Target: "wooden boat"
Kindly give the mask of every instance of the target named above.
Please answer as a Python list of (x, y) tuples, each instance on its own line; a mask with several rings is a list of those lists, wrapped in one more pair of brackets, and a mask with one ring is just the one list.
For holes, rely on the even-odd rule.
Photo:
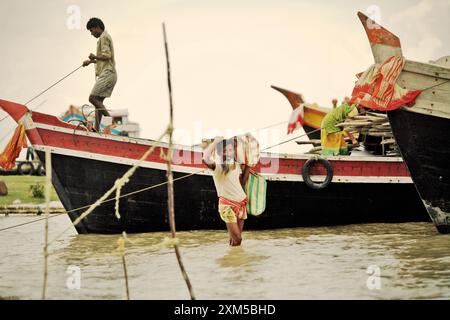
[[(433, 63), (424, 63), (407, 60), (397, 82), (404, 89), (423, 91), (417, 98), (414, 106), (409, 108), (403, 107), (394, 111), (389, 111), (388, 115), (395, 138), (423, 202), (430, 216), (440, 233), (450, 234), (450, 141), (449, 137), (450, 125), (450, 57), (444, 57)], [(400, 40), (397, 36), (377, 24), (362, 13), (357, 13), (367, 34), (376, 64), (380, 64), (391, 56), (402, 56), (402, 50)]]
[[(75, 220), (91, 204), (101, 197), (144, 153), (149, 147), (155, 145), (155, 149), (141, 165), (122, 190), (122, 195), (131, 194), (121, 199), (120, 204), (121, 220), (117, 219), (114, 213), (114, 199), (103, 203), (75, 228), (80, 233), (98, 233), (145, 232), (169, 230), (167, 210), (167, 194), (165, 186), (151, 187), (166, 182), (166, 165), (160, 154), (167, 151), (168, 145), (162, 142), (88, 132), (80, 127), (65, 123), (53, 116), (31, 111), (25, 106), (0, 99), (0, 107), (11, 115), (16, 122), (24, 124), (27, 136), (41, 160), (45, 161), (44, 149), (50, 148), (52, 155), (52, 173), (53, 185), (71, 220)], [(263, 229), (339, 225), (356, 223), (425, 221), (429, 219), (411, 180), (406, 166), (400, 157), (330, 157), (323, 160), (328, 167), (313, 166), (308, 174), (304, 168), (314, 162), (311, 156), (263, 153), (256, 170), (264, 175), (268, 182), (266, 211), (258, 217), (250, 216), (246, 223), (246, 229)], [(173, 173), (176, 180), (174, 186), (177, 230), (214, 229), (223, 229), (224, 225), (217, 212), (217, 197), (211, 174), (202, 163), (202, 149), (197, 146), (175, 146)], [(321, 185), (320, 189), (308, 179), (328, 178), (327, 183)]]
[(322, 120), (331, 109), (321, 107), (316, 104), (307, 104), (303, 103), (303, 98), (301, 94), (294, 92), (281, 88), (274, 86), (270, 86), (274, 89), (278, 91), (284, 95), (287, 99), (291, 105), (293, 109), (299, 107), (303, 109), (303, 115), (304, 123), (303, 127), (306, 133), (310, 139), (320, 139), (320, 131)]

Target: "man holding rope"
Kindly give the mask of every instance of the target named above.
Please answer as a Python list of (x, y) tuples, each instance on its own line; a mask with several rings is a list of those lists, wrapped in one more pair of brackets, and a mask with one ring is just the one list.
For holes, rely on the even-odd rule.
[(86, 27), (91, 33), (91, 35), (98, 39), (97, 46), (97, 50), (95, 55), (91, 53), (86, 61), (83, 62), (83, 66), (86, 67), (92, 63), (96, 64), (95, 70), (96, 82), (89, 97), (89, 101), (96, 107), (95, 125), (95, 130), (100, 133), (100, 125), (102, 116), (110, 116), (103, 103), (104, 99), (111, 96), (114, 87), (117, 81), (117, 74), (115, 64), (114, 50), (111, 36), (106, 32), (104, 24), (99, 18), (91, 18), (88, 22)]

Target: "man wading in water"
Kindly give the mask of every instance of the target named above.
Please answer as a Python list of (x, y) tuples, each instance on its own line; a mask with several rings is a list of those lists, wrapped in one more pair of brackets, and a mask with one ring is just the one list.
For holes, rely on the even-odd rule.
[[(239, 246), (242, 241), (242, 234), (244, 222), (247, 218), (246, 206), (248, 201), (247, 196), (243, 188), (248, 178), (249, 172), (249, 167), (240, 164), (236, 162), (234, 147), (234, 139), (224, 140), (220, 137), (216, 137), (213, 143), (211, 143), (205, 151), (203, 157), (203, 161), (213, 172), (213, 176), (214, 182), (219, 199), (219, 213), (221, 218), (226, 224), (230, 238), (230, 246)], [(215, 159), (211, 159), (212, 154), (215, 149), (217, 155)]]
[(92, 63), (96, 64), (95, 68), (96, 82), (89, 97), (89, 101), (96, 107), (95, 125), (95, 130), (100, 133), (100, 126), (102, 115), (106, 116), (110, 116), (103, 103), (104, 99), (111, 96), (114, 87), (117, 81), (117, 75), (115, 65), (115, 61), (113, 44), (111, 36), (106, 31), (103, 22), (97, 18), (91, 18), (88, 22), (86, 28), (90, 31), (92, 36), (98, 38), (96, 55), (91, 53), (86, 61), (83, 62), (83, 66), (85, 67)]

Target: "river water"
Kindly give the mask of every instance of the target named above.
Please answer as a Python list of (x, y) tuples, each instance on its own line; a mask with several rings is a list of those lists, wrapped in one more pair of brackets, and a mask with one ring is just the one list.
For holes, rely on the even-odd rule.
[[(408, 223), (404, 224), (376, 224), (321, 228), (303, 228), (261, 231), (244, 231), (243, 247), (229, 248), (226, 230), (179, 232), (182, 257), (197, 299), (289, 299), (450, 299), (450, 235), (439, 235), (431, 223)], [(78, 235), (73, 228), (49, 246), (47, 299), (126, 299), (126, 294), (122, 260), (117, 248), (118, 235)], [(126, 245), (126, 259), (131, 299), (190, 299), (172, 248), (165, 247), (163, 242), (168, 233), (129, 234), (130, 241)], [(0, 299), (40, 299), (43, 280), (43, 263), (44, 222), (36, 223), (0, 232)], [(70, 225), (70, 220), (63, 214), (49, 220), (50, 241)], [(0, 217), (0, 228), (37, 219), (29, 216)]]

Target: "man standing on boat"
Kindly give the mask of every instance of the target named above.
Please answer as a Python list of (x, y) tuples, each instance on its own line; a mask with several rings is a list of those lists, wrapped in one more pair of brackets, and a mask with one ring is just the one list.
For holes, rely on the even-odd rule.
[[(203, 161), (213, 172), (213, 176), (214, 182), (219, 199), (218, 210), (221, 218), (226, 224), (230, 238), (229, 244), (232, 246), (240, 246), (242, 241), (242, 234), (244, 222), (247, 218), (247, 213), (246, 209), (248, 200), (245, 192), (244, 187), (249, 175), (249, 167), (244, 164), (239, 164), (236, 160), (234, 139), (225, 140), (217, 136), (212, 144), (208, 146), (203, 155)], [(214, 151), (216, 151), (216, 157), (212, 158)]]
[(96, 107), (95, 125), (95, 130), (100, 133), (100, 125), (102, 116), (110, 116), (103, 103), (104, 99), (111, 96), (114, 87), (117, 81), (117, 74), (115, 65), (115, 61), (113, 43), (111, 36), (106, 32), (104, 24), (99, 18), (91, 18), (88, 22), (86, 28), (90, 31), (91, 35), (98, 39), (97, 44), (97, 50), (95, 56), (92, 52), (89, 56), (89, 60), (83, 61), (83, 66), (86, 67), (92, 63), (96, 64), (95, 68), (96, 82), (89, 97), (89, 101)]

